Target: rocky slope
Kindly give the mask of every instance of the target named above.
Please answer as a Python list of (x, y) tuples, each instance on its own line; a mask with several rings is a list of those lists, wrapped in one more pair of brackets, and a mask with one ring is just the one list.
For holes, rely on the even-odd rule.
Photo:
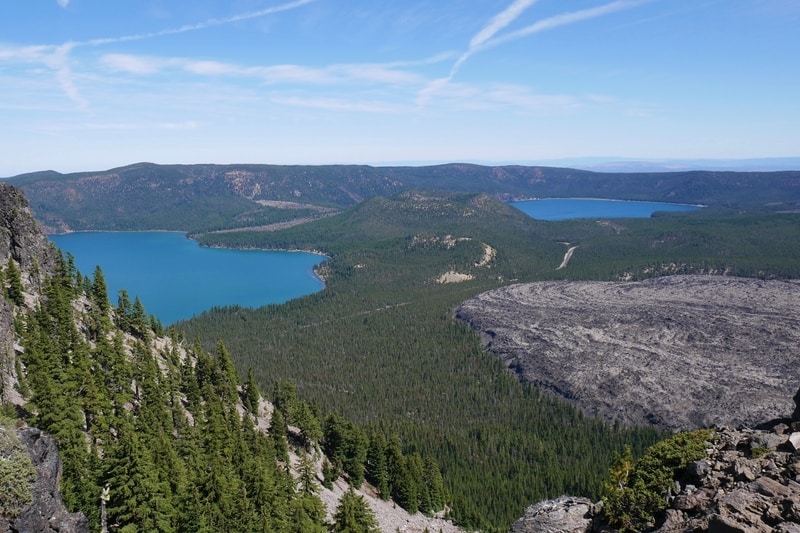
[(671, 276), (639, 282), (548, 282), (517, 285), (486, 292), (463, 303), (455, 315), (481, 333), (486, 349), (498, 356), (522, 377), (575, 403), (586, 412), (628, 424), (652, 424), (672, 430), (716, 425), (749, 426), (792, 412), (791, 397), (800, 382), (800, 329), (800, 282), (704, 276)]
[[(686, 532), (766, 533), (771, 532), (800, 533), (800, 420), (771, 423), (767, 428), (753, 429), (715, 428), (708, 440), (705, 457), (692, 462), (675, 477), (673, 487), (663, 496), (669, 501), (666, 511), (657, 515), (656, 520), (644, 529), (661, 533)], [(602, 502), (594, 503), (585, 498), (562, 497), (558, 499), (539, 503), (528, 508), (524, 516), (513, 525), (510, 533), (585, 533), (611, 531), (602, 510)], [(800, 390), (795, 399), (800, 411)]]

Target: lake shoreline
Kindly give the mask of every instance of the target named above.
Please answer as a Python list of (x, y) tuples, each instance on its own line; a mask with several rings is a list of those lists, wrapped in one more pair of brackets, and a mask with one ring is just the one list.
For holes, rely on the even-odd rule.
[(78, 270), (90, 274), (99, 264), (102, 269), (112, 298), (123, 288), (132, 296), (140, 297), (147, 310), (166, 324), (184, 320), (215, 307), (237, 306), (254, 308), (283, 303), (324, 290), (328, 286), (319, 266), (331, 257), (320, 252), (305, 252), (298, 250), (246, 249), (203, 246), (185, 231), (84, 231), (48, 235), (55, 246), (73, 256)]

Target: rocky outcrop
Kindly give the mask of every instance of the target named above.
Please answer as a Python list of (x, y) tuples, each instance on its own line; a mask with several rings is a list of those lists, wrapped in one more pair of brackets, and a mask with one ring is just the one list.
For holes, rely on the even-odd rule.
[(81, 533), (89, 531), (88, 522), (82, 513), (69, 513), (62, 502), (59, 491), (59, 485), (61, 474), (61, 461), (54, 438), (35, 428), (27, 428), (19, 432), (19, 438), (26, 445), (37, 475), (32, 488), (33, 501), (23, 509), (19, 515), (11, 522), (0, 518), (0, 533), (11, 532), (40, 533)]
[(778, 424), (768, 431), (746, 429), (736, 430), (728, 428), (716, 429), (714, 445), (708, 450), (706, 458), (690, 464), (683, 476), (676, 483), (676, 492), (658, 530), (663, 533), (674, 531), (747, 532), (800, 531), (800, 439), (800, 426), (791, 427), (785, 424)]
[(21, 272), (29, 277), (29, 282), (37, 282), (53, 272), (55, 267), (55, 249), (51, 242), (41, 232), (37, 223), (21, 190), (0, 181), (0, 265), (5, 265), (9, 259), (14, 259), (18, 265)]
[(773, 281), (715, 276), (671, 276), (639, 282), (546, 282), (515, 285), (486, 292), (463, 303), (455, 315), (481, 333), (485, 348), (500, 358), (523, 378), (576, 404), (587, 413), (633, 425), (651, 424), (670, 429), (687, 429), (714, 425), (751, 426), (792, 412), (791, 398), (800, 379), (800, 281)]
[(592, 530), (593, 522), (593, 517), (596, 512), (595, 505), (587, 498), (563, 496), (557, 499), (544, 501), (531, 506), (527, 509), (523, 517), (512, 525), (509, 533), (587, 533)]
[[(20, 190), (0, 181), (0, 268), (5, 268), (9, 262), (13, 260), (21, 275), (23, 288), (31, 294), (37, 293), (42, 287), (45, 279), (53, 273), (56, 265), (56, 251), (51, 242), (40, 232), (38, 224), (33, 217), (27, 201)], [(14, 386), (16, 379), (14, 372), (14, 339), (12, 307), (0, 291), (0, 400), (14, 402)]]
[[(648, 531), (663, 533), (683, 532), (736, 533), (800, 532), (800, 422), (774, 424), (769, 430), (718, 428), (714, 430), (704, 458), (693, 462), (675, 479), (674, 488), (664, 495), (670, 504)], [(604, 520), (601, 503), (593, 504), (585, 498), (562, 497), (558, 499), (539, 503), (528, 508), (524, 517), (514, 524), (510, 533), (560, 532), (581, 533), (612, 531)]]

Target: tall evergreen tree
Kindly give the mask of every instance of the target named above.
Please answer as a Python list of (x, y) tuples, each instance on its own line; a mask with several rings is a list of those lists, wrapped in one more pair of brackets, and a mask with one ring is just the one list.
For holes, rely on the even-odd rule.
[(13, 259), (10, 258), (6, 266), (4, 277), (7, 285), (6, 292), (10, 301), (17, 305), (21, 305), (24, 303), (24, 299), (23, 295), (24, 291), (22, 284), (21, 272)]
[(284, 462), (288, 462), (289, 458), (288, 453), (287, 430), (285, 421), (280, 410), (274, 409), (272, 413), (271, 421), (269, 431), (270, 436), (274, 446), (277, 459)]
[(386, 456), (386, 441), (382, 431), (377, 430), (373, 430), (370, 435), (369, 444), (367, 455), (366, 476), (369, 482), (373, 484), (376, 488), (380, 497), (385, 500), (389, 499), (390, 495), (389, 478)]
[(334, 521), (329, 530), (332, 533), (380, 533), (374, 513), (362, 496), (355, 493), (351, 486), (350, 488), (341, 498), (339, 504), (333, 517)]
[(101, 314), (106, 315), (110, 307), (106, 281), (101, 267), (97, 265), (94, 271), (89, 295), (92, 301), (98, 308)]
[(244, 392), (244, 405), (254, 416), (258, 416), (258, 409), (260, 401), (260, 394), (258, 386), (253, 375), (252, 368), (248, 369), (247, 379)]
[(139, 435), (135, 430), (133, 420), (126, 420), (118, 427), (119, 437), (107, 452), (107, 473), (104, 480), (110, 487), (109, 513), (109, 521), (118, 523), (122, 526), (135, 526), (133, 530), (169, 532), (174, 530), (172, 525), (174, 511), (169, 486), (160, 479), (150, 450), (141, 444)]

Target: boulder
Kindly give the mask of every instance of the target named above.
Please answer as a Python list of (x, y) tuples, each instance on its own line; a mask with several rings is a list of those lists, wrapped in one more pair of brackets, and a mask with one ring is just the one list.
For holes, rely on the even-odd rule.
[(528, 507), (523, 517), (513, 524), (510, 533), (587, 533), (592, 531), (594, 508), (592, 501), (586, 498), (562, 496), (554, 500), (547, 500)]

